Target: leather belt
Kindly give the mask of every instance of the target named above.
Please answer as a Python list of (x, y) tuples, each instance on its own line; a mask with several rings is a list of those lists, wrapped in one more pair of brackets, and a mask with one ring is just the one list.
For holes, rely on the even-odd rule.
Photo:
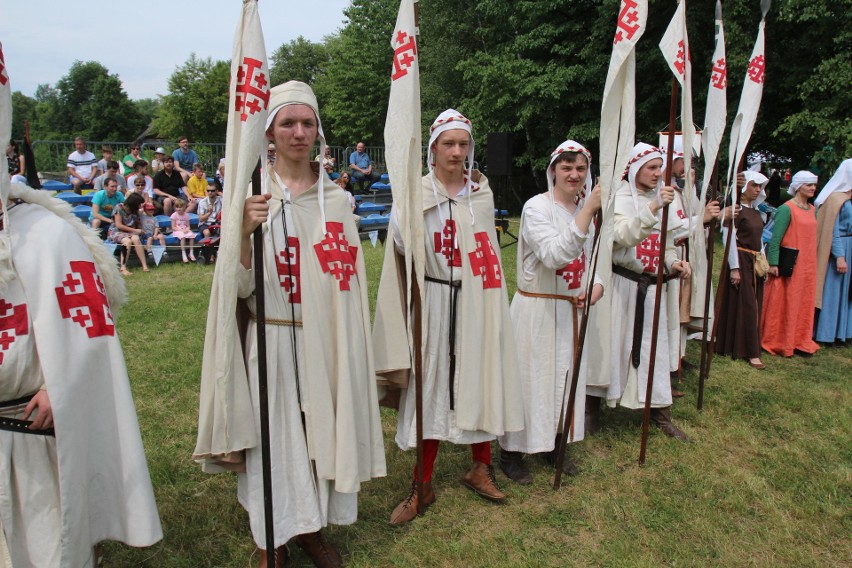
[(22, 420), (11, 418), (0, 417), (0, 430), (10, 431), (18, 433), (39, 435), (46, 436), (51, 436), (55, 437), (55, 432), (54, 428), (35, 430), (29, 428), (33, 421)]
[(517, 292), (523, 296), (529, 297), (549, 299), (568, 301), (569, 302), (576, 306), (578, 302), (578, 298), (574, 296), (570, 296), (557, 294), (548, 294), (528, 292), (517, 288)]
[[(302, 327), (303, 325), (302, 320), (293, 320), (281, 319), (265, 318), (265, 323), (269, 325), (285, 326), (289, 326)], [(257, 318), (256, 314), (249, 312), (249, 319), (257, 322)]]
[(462, 285), (462, 280), (445, 280), (425, 275), (424, 279), (429, 282), (450, 286), (451, 292), (450, 318), (449, 339), (449, 393), (450, 409), (454, 411), (454, 389), (456, 358), (456, 335), (458, 294)]

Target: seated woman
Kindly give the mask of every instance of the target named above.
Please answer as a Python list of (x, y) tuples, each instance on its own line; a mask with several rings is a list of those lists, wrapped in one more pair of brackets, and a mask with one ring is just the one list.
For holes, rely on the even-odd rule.
[(136, 192), (129, 194), (125, 202), (117, 206), (114, 215), (114, 221), (110, 226), (107, 241), (111, 243), (119, 244), (126, 247), (126, 252), (122, 250), (120, 271), (122, 275), (127, 276), (132, 274), (126, 267), (126, 258), (132, 245), (134, 248), (145, 273), (149, 271), (141, 239), (144, 234), (139, 218), (140, 207), (144, 202), (144, 198)]
[(11, 179), (11, 183), (18, 183), (27, 184), (27, 180), (25, 176), (25, 162), (24, 157), (17, 142), (11, 139), (6, 150), (6, 156), (8, 164), (8, 171)]
[[(766, 198), (765, 188), (769, 180), (758, 172), (746, 171), (741, 174), (747, 180), (741, 190), (740, 207), (734, 223), (736, 242), (731, 245), (728, 259), (729, 269), (729, 281), (721, 284), (727, 286), (720, 311), (715, 350), (717, 354), (730, 356), (735, 359), (746, 359), (751, 366), (758, 369), (766, 368), (760, 358), (761, 349), (759, 324), (762, 304), (765, 275), (759, 277), (755, 272), (755, 258), (761, 253), (764, 222), (757, 208)], [(722, 230), (726, 239), (728, 228)]]

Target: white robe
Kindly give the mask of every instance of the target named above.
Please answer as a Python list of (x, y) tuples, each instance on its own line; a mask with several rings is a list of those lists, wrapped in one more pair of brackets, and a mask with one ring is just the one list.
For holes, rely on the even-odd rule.
[[(587, 392), (596, 396), (605, 396), (609, 406), (619, 405), (629, 408), (641, 408), (645, 401), (655, 298), (655, 286), (649, 286), (644, 306), (644, 324), (639, 368), (634, 368), (631, 362), (631, 352), (638, 284), (613, 272), (610, 287), (612, 294), (612, 309), (611, 328), (613, 349), (611, 355), (611, 380), (608, 388), (588, 388)], [(657, 197), (655, 192), (638, 192), (638, 212), (628, 185), (625, 181), (615, 195), (614, 238), (612, 257), (613, 264), (626, 268), (638, 274), (643, 271), (643, 264), (637, 256), (637, 245), (655, 233), (659, 233), (659, 216), (651, 213), (649, 206)], [(667, 297), (665, 292), (661, 297), (660, 315), (654, 378), (651, 402), (651, 407), (666, 407), (671, 405), (670, 364)], [(677, 259), (671, 233), (666, 238), (665, 264), (668, 270)], [(673, 214), (670, 208), (670, 220)]]
[[(567, 406), (566, 375), (570, 378), (575, 347), (574, 330), (582, 316), (570, 301), (526, 296), (517, 292), (512, 301), (510, 309), (517, 348), (524, 401), (525, 426), (523, 431), (507, 433), (499, 438), (500, 445), (504, 450), (531, 453), (553, 451), (561, 413)], [(582, 234), (574, 222), (575, 212), (570, 212), (560, 205), (553, 205), (547, 192), (532, 198), (525, 204), (521, 219), (517, 261), (517, 289), (529, 293), (577, 297), (584, 291), (588, 280), (594, 237), (594, 227)], [(573, 412), (566, 420), (570, 442), (584, 439), (585, 373), (580, 372)]]

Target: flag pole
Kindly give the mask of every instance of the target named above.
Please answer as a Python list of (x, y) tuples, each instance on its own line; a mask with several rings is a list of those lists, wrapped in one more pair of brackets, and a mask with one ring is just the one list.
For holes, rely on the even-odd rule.
[[(585, 338), (587, 332), (591, 298), (599, 255), (599, 248), (602, 223), (602, 209), (596, 213), (596, 229), (593, 246), (593, 258), (586, 288), (586, 298), (582, 311), (582, 317), (575, 347), (571, 375), (571, 380), (569, 389), (563, 388), (563, 392), (561, 409), (557, 432), (561, 434), (556, 456), (555, 475), (552, 489), (557, 490), (561, 487), (562, 468), (564, 463), (568, 440), (565, 425), (569, 412), (573, 419), (581, 363), (584, 351)], [(568, 398), (567, 411), (565, 404), (565, 396), (567, 390)], [(566, 371), (566, 388), (567, 386), (568, 375)]]
[[(266, 550), (268, 566), (275, 566), (275, 559), (273, 503), (271, 468), (271, 458), (269, 416), (267, 360), (267, 351), (265, 317), (264, 262), (263, 231), (262, 225), (256, 228), (253, 234), (256, 318), (258, 369), (258, 390), (260, 418), (262, 467), (263, 494)], [(251, 180), (252, 196), (261, 196), (260, 159), (257, 165), (252, 174)]]
[[(660, 247), (656, 281), (655, 298), (649, 359), (641, 438), (639, 464), (643, 466), (645, 462), (648, 432), (650, 423), (651, 401), (655, 369), (662, 291), (664, 280), (665, 257), (668, 223), (668, 205), (663, 205), (660, 231)], [(672, 176), (672, 165), (674, 145), (676, 112), (678, 100), (678, 82), (676, 78), (672, 78), (667, 157), (664, 185), (670, 185)]]
[[(699, 367), (699, 380), (697, 402), (697, 409), (702, 411), (703, 407), (704, 388), (710, 365), (709, 360), (713, 355), (709, 348), (708, 335), (709, 327), (708, 322), (710, 302), (710, 297), (712, 286), (712, 273), (714, 262), (715, 236), (716, 221), (714, 217), (709, 224), (709, 239), (706, 252), (707, 259), (702, 327), (701, 355)], [(718, 162), (715, 162), (713, 170), (711, 184), (714, 190), (711, 196), (711, 201), (718, 198), (719, 193)], [(714, 326), (716, 320), (714, 311)]]

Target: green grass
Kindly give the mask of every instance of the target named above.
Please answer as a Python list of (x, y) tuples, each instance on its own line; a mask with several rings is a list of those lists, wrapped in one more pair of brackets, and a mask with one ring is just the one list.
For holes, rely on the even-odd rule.
[[(674, 417), (692, 440), (681, 445), (652, 430), (646, 466), (638, 467), (640, 415), (606, 409), (601, 433), (569, 449), (582, 472), (554, 493), (551, 472), (538, 457), (527, 458), (536, 480), (532, 486), (515, 486), (498, 472), (498, 482), (509, 495), (508, 502), (498, 506), (479, 499), (457, 483), (470, 461), (468, 448), (442, 444), (434, 479), (438, 500), (423, 517), (400, 529), (387, 525), (391, 510), (408, 491), (415, 453), (399, 451), (393, 443), (395, 413), (382, 411), (389, 476), (367, 483), (361, 492), (359, 521), (354, 526), (329, 528), (328, 536), (341, 550), (349, 566), (626, 566), (852, 566), (852, 468), (852, 420), (850, 416), (852, 348), (822, 348), (814, 357), (785, 359), (764, 355), (767, 371), (753, 370), (744, 363), (716, 357), (705, 395), (705, 411), (695, 410), (697, 375), (688, 372), (685, 382), (686, 397), (675, 403)], [(118, 321), (165, 536), (158, 546), (140, 550), (114, 543), (107, 545), (107, 567), (255, 567), (257, 558), (245, 514), (236, 501), (236, 477), (230, 474), (206, 475), (190, 460), (195, 441), (200, 364), (212, 267), (171, 264), (127, 278), (131, 298)], [(371, 286), (370, 299), (374, 304), (384, 247), (363, 243)], [(515, 245), (502, 250), (510, 294), (515, 290)], [(312, 565), (302, 551), (294, 550), (296, 567)], [(690, 342), (689, 359), (698, 361), (697, 343)]]

